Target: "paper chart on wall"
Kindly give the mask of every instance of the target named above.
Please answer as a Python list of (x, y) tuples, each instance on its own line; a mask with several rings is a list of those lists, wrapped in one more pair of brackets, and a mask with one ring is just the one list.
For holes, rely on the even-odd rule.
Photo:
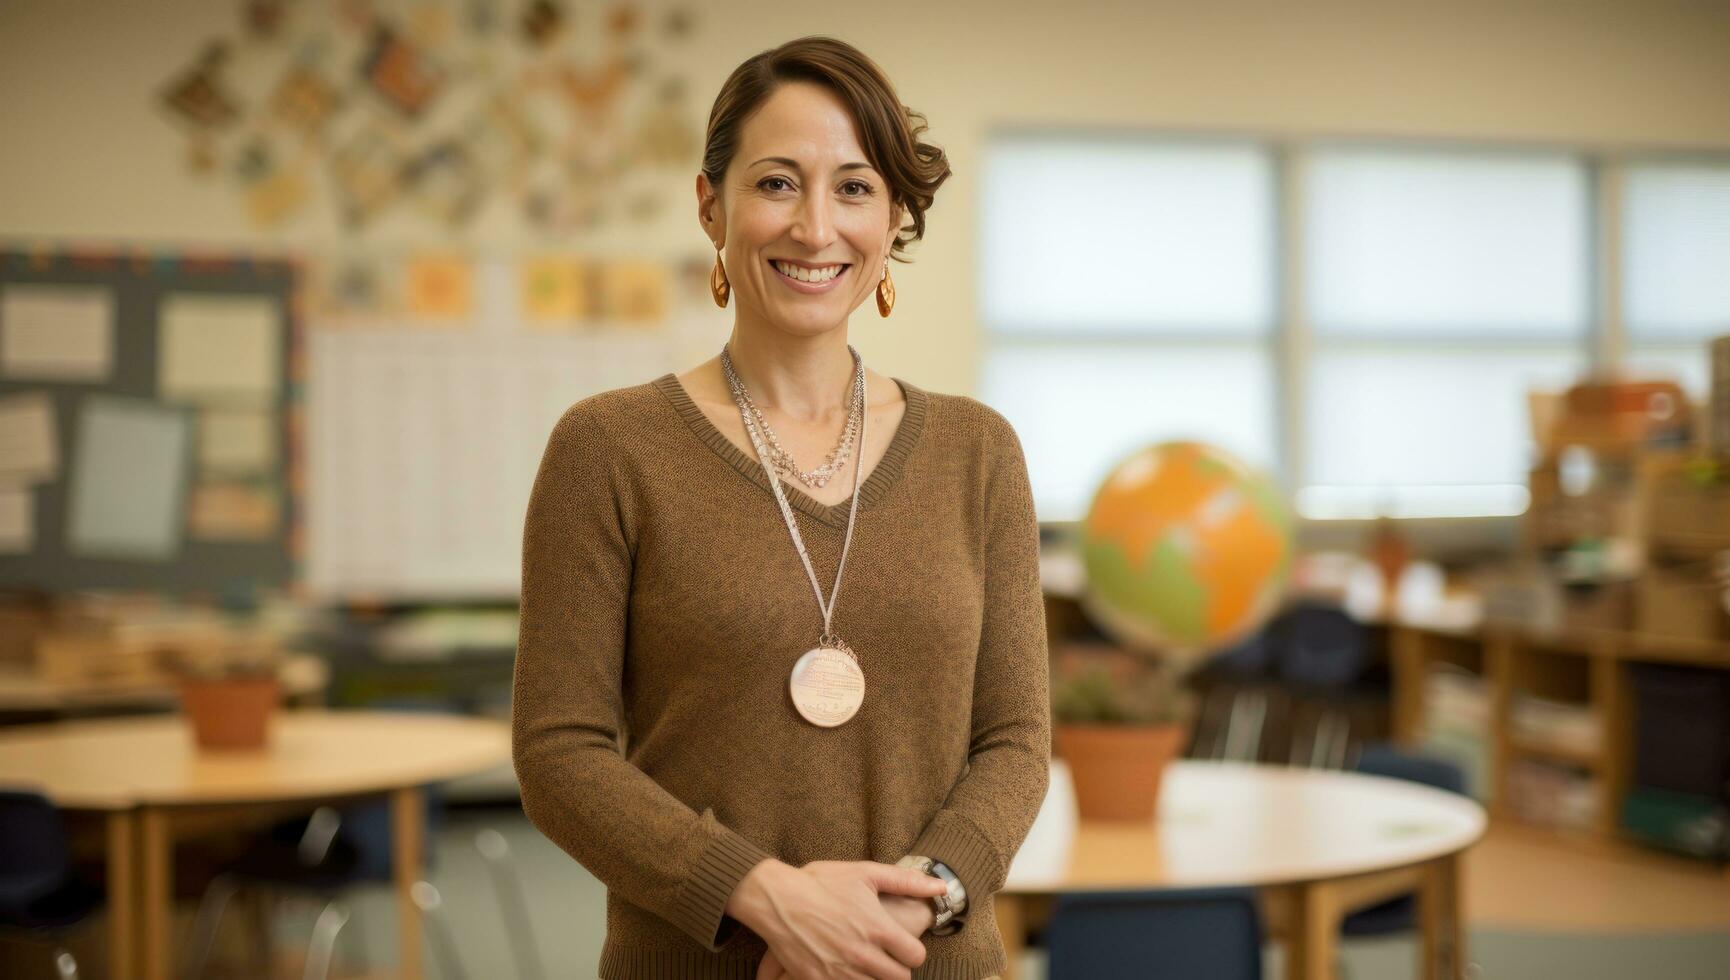
[(52, 401), (45, 392), (30, 392), (0, 399), (0, 481), (9, 486), (20, 486), (57, 479), (59, 473), (59, 455)]
[[(421, 597), (515, 596), (520, 572), (522, 520), (535, 472), (554, 424), (576, 400), (609, 388), (646, 382), (688, 360), (673, 349), (669, 331), (582, 337), (576, 334), (314, 330), (309, 337), (310, 372), (320, 382), (309, 389), (306, 582), (315, 596), (363, 594)], [(702, 350), (709, 351), (713, 317), (705, 319)]]
[(182, 504), (189, 446), (189, 424), (183, 410), (147, 400), (111, 396), (92, 396), (84, 404), (77, 424), (67, 544), (73, 552), (85, 556), (167, 561), (180, 551), (184, 521)]
[(164, 398), (256, 406), (274, 404), (278, 391), (281, 354), (281, 312), (271, 297), (233, 296), (210, 293), (177, 293), (168, 295), (161, 304), (159, 331), (160, 338), (159, 387)]
[(32, 491), (28, 487), (14, 486), (0, 487), (0, 553), (16, 554), (30, 552), (34, 545), (34, 512)]
[(110, 377), (113, 365), (114, 297), (107, 287), (48, 284), (11, 284), (0, 295), (0, 373), (11, 379), (47, 379), (63, 381), (103, 381)]

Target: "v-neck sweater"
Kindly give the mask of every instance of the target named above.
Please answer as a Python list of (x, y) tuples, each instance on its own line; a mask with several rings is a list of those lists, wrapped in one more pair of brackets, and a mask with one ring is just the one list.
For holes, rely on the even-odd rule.
[[(514, 677), (513, 756), (525, 812), (540, 830), (607, 886), (607, 929), (597, 974), (602, 978), (754, 978), (765, 941), (724, 913), (730, 893), (756, 864), (773, 857), (796, 867), (818, 860), (894, 862), (913, 852), (952, 868), (969, 895), (965, 926), (952, 936), (923, 936), (928, 958), (913, 976), (935, 980), (980, 980), (1005, 968), (992, 901), (1045, 796), (1050, 750), (1047, 643), (1039, 569), (1038, 529), (1021, 443), (1004, 416), (973, 398), (929, 392), (898, 378), (907, 407), (885, 454), (865, 476), (831, 628), (857, 653), (865, 678), (864, 704), (846, 724), (826, 729), (805, 721), (792, 704), (788, 678), (795, 659), (818, 643), (823, 614), (761, 464), (716, 428), (671, 372), (655, 380), (591, 395), (568, 408), (553, 427), (533, 483), (523, 535), (520, 631)], [(851, 500), (826, 506), (782, 481), (826, 601), (832, 593)]]

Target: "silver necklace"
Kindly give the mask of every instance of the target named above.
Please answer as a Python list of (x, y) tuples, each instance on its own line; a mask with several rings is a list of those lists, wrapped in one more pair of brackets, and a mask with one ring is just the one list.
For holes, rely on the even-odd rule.
[[(804, 652), (794, 664), (788, 684), (794, 706), (807, 721), (824, 728), (836, 727), (850, 720), (863, 704), (864, 678), (856, 653), (831, 630), (833, 610), (838, 597), (858, 505), (861, 466), (855, 465), (854, 484), (846, 532), (830, 599), (825, 603), (817, 577), (774, 466), (769, 464), (763, 439), (747, 406), (744, 386), (733, 370), (729, 352), (724, 345), (721, 360), (747, 432), (767, 474), (785, 522), (808, 575), (823, 617), (823, 628), (816, 646)], [(853, 391), (854, 408), (860, 412), (860, 447), (865, 445), (866, 386), (862, 360), (856, 349), (849, 345), (855, 368)], [(864, 461), (862, 447), (859, 462)]]
[[(784, 449), (762, 413), (741, 384), (735, 391), (735, 395), (750, 411), (758, 428), (765, 435), (774, 466), (784, 475), (791, 476), (808, 486), (821, 489), (845, 463), (850, 452), (855, 434), (858, 430), (863, 413), (862, 406), (855, 402), (851, 405), (839, 444), (826, 458), (825, 463), (809, 471), (801, 471), (790, 453)], [(730, 356), (725, 359), (730, 364)]]

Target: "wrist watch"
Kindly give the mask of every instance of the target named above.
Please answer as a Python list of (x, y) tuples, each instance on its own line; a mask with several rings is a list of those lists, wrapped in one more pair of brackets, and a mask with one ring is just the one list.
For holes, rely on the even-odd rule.
[(960, 916), (965, 912), (967, 905), (966, 892), (960, 881), (947, 866), (923, 855), (908, 855), (897, 862), (897, 866), (913, 869), (944, 881), (948, 889), (947, 893), (930, 898), (935, 914), (933, 924), (929, 931), (932, 935), (941, 936), (950, 935), (960, 930), (964, 921)]

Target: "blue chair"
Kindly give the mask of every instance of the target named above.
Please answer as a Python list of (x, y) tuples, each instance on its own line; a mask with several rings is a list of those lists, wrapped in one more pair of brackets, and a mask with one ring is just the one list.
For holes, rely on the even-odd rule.
[(1269, 711), (1276, 654), (1266, 630), (1260, 630), (1211, 657), (1193, 673), (1190, 682), (1203, 695), (1189, 756), (1196, 758), (1229, 761), (1258, 761), (1262, 752), (1263, 730)]
[(1178, 980), (1259, 980), (1262, 976), (1262, 929), (1254, 890), (1243, 888), (1068, 893), (1057, 896), (1044, 936), (1049, 958), (1048, 977), (1052, 980), (1144, 980), (1151, 977)]
[(1335, 605), (1321, 601), (1300, 600), (1273, 619), (1268, 628), (1276, 652), (1278, 676), (1290, 697), (1290, 745), (1288, 760), (1291, 764), (1327, 768), (1343, 768), (1352, 743), (1353, 709), (1382, 699), (1384, 690), (1373, 678), (1375, 663), (1368, 628)]
[[(61, 932), (83, 921), (101, 902), (100, 892), (74, 875), (60, 813), (46, 796), (29, 791), (0, 790), (0, 925), (33, 938), (54, 940)], [(70, 952), (56, 943), (52, 956), (57, 977), (77, 977), (77, 964)]]
[[(1358, 772), (1415, 782), (1462, 795), (1467, 795), (1466, 779), (1463, 770), (1458, 765), (1443, 759), (1402, 749), (1386, 743), (1374, 743), (1363, 746), (1355, 767)], [(1381, 936), (1415, 929), (1417, 924), (1416, 895), (1405, 894), (1347, 915), (1342, 924), (1342, 935), (1358, 937)]]

